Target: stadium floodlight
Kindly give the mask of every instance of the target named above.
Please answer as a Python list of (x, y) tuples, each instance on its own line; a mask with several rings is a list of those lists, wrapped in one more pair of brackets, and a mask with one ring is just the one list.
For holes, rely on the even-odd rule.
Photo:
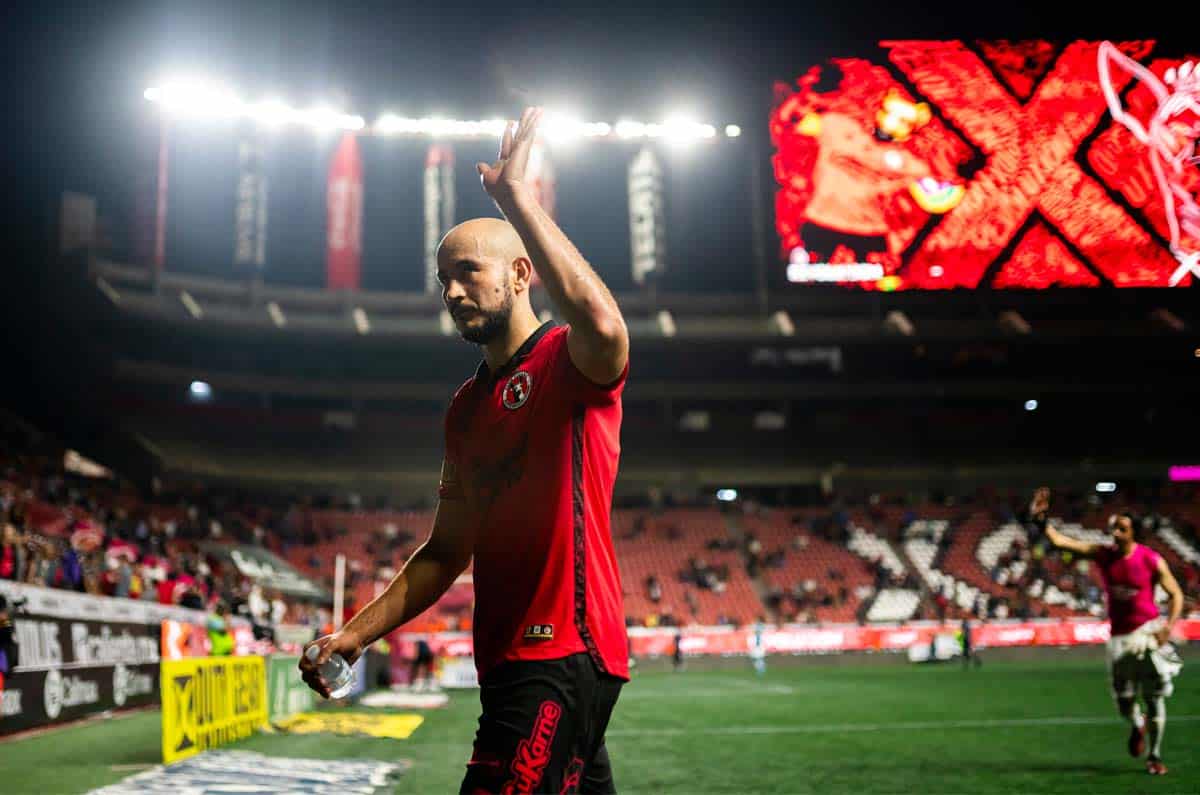
[[(502, 136), (510, 121), (502, 119), (470, 120), (449, 119), (438, 115), (416, 118), (384, 113), (370, 126), (361, 115), (339, 111), (323, 106), (307, 109), (295, 108), (276, 98), (253, 102), (241, 100), (237, 93), (216, 83), (197, 79), (180, 79), (145, 88), (143, 98), (160, 106), (164, 112), (175, 116), (201, 118), (246, 118), (269, 127), (291, 124), (321, 130), (363, 131), (371, 135), (406, 135), (466, 139)], [(663, 138), (674, 143), (718, 138), (718, 128), (684, 116), (675, 116), (662, 123), (646, 123), (629, 120), (618, 121), (615, 125), (598, 121), (585, 121), (573, 114), (553, 111), (546, 113), (541, 129), (545, 139), (557, 143), (583, 139), (620, 139)], [(738, 125), (724, 125), (725, 137), (738, 137), (743, 132)]]
[(168, 112), (174, 115), (215, 118), (230, 118), (240, 116), (243, 111), (243, 103), (232, 90), (214, 83), (195, 79), (181, 79), (167, 82), (161, 86), (148, 88), (143, 95), (147, 100), (159, 103)]
[(180, 300), (190, 315), (195, 319), (201, 319), (204, 313), (202, 307), (188, 291), (184, 290), (179, 293)]
[(1014, 334), (1021, 335), (1027, 335), (1032, 333), (1032, 328), (1028, 321), (1020, 314), (1014, 310), (1005, 310), (998, 315), (997, 320), (998, 325), (1003, 331)]
[(1096, 492), (1101, 493), (1111, 493), (1115, 492), (1117, 488), (1117, 484), (1113, 482), (1097, 482), (1095, 485)]
[(662, 335), (666, 337), (674, 337), (677, 332), (676, 324), (672, 315), (669, 310), (663, 309), (657, 313), (656, 319), (659, 329)]
[(1034, 411), (1038, 409), (1039, 404), (1038, 400), (1034, 399), (1025, 400), (1024, 407), (1026, 411)]
[(197, 380), (190, 382), (189, 389), (189, 393), (193, 399), (203, 401), (210, 399), (212, 394), (212, 390), (211, 385), (204, 381)]
[(716, 496), (719, 501), (726, 502), (731, 502), (736, 500), (738, 496), (737, 490), (733, 489), (720, 489), (716, 491)]
[(589, 126), (576, 115), (563, 112), (547, 112), (543, 118), (539, 128), (541, 135), (551, 142), (562, 143), (576, 141), (586, 136)]
[(885, 332), (910, 337), (915, 335), (915, 326), (907, 315), (903, 312), (899, 310), (891, 310), (884, 316), (883, 325)]
[(370, 331), (370, 324), (366, 311), (361, 307), (355, 307), (352, 313), (353, 319), (357, 332), (362, 335), (367, 335)]
[(246, 112), (248, 116), (258, 122), (267, 126), (281, 126), (293, 121), (296, 115), (295, 111), (280, 100), (274, 99), (246, 105)]
[(795, 332), (794, 322), (786, 310), (780, 309), (775, 312), (771, 317), (771, 326), (777, 333), (783, 336), (794, 336)]
[(615, 126), (615, 132), (618, 137), (622, 139), (630, 139), (646, 137), (647, 133), (645, 124), (638, 122), (626, 120), (619, 120)]
[(716, 134), (716, 130), (712, 125), (702, 124), (689, 117), (681, 115), (670, 116), (662, 125), (651, 125), (657, 128), (656, 132), (670, 142), (675, 143), (691, 143), (700, 139), (713, 138)]
[(118, 291), (106, 280), (102, 277), (96, 277), (96, 287), (114, 304), (120, 304), (121, 297)]
[(316, 129), (327, 130), (343, 129), (348, 130), (360, 130), (366, 125), (361, 116), (345, 114), (327, 107), (322, 106), (298, 113), (303, 123)]

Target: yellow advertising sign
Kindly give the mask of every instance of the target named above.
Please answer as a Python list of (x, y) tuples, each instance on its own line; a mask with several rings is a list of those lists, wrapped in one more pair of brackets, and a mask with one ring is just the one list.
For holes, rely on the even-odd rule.
[(423, 716), (415, 714), (400, 714), (386, 715), (351, 713), (302, 713), (275, 722), (279, 729), (298, 734), (329, 733), (343, 735), (406, 739), (422, 724)]
[(265, 663), (263, 657), (227, 657), (223, 658), (193, 658), (162, 661), (160, 675), (162, 703), (162, 740), (163, 762), (171, 763), (208, 749), (247, 737), (267, 722), (268, 703), (266, 689)]

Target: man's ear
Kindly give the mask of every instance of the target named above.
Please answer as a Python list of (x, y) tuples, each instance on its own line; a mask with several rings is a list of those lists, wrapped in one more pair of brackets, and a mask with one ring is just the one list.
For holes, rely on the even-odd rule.
[(528, 289), (532, 281), (534, 272), (532, 262), (526, 257), (518, 257), (512, 261), (514, 290), (519, 293)]

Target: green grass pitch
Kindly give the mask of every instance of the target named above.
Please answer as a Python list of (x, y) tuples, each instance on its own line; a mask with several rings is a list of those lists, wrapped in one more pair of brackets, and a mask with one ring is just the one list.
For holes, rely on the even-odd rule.
[[(1200, 674), (1186, 668), (1177, 682), (1163, 751), (1172, 774), (1152, 779), (1125, 751), (1126, 729), (1116, 716), (1106, 686), (1103, 661), (1067, 659), (1032, 662), (988, 662), (982, 670), (961, 671), (956, 665), (921, 667), (893, 664), (838, 665), (835, 657), (820, 665), (773, 664), (764, 679), (756, 678), (747, 664), (718, 670), (640, 672), (624, 690), (607, 738), (621, 792), (734, 793), (1061, 793), (1200, 792)], [(119, 780), (158, 761), (158, 712), (146, 712), (0, 743), (0, 793), (78, 793)], [(408, 741), (262, 734), (231, 747), (294, 757), (408, 759), (414, 767), (397, 782), (396, 793), (457, 792), (479, 708), (475, 691), (453, 693), (449, 707), (427, 713), (426, 721)]]

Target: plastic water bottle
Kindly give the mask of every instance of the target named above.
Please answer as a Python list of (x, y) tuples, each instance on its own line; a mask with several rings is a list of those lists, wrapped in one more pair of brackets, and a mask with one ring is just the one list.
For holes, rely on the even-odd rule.
[[(330, 691), (329, 699), (339, 699), (345, 697), (353, 687), (355, 678), (353, 669), (340, 654), (334, 652), (326, 662), (319, 667), (318, 673)], [(320, 652), (319, 647), (314, 645), (307, 650), (306, 655), (309, 661), (315, 661)]]

